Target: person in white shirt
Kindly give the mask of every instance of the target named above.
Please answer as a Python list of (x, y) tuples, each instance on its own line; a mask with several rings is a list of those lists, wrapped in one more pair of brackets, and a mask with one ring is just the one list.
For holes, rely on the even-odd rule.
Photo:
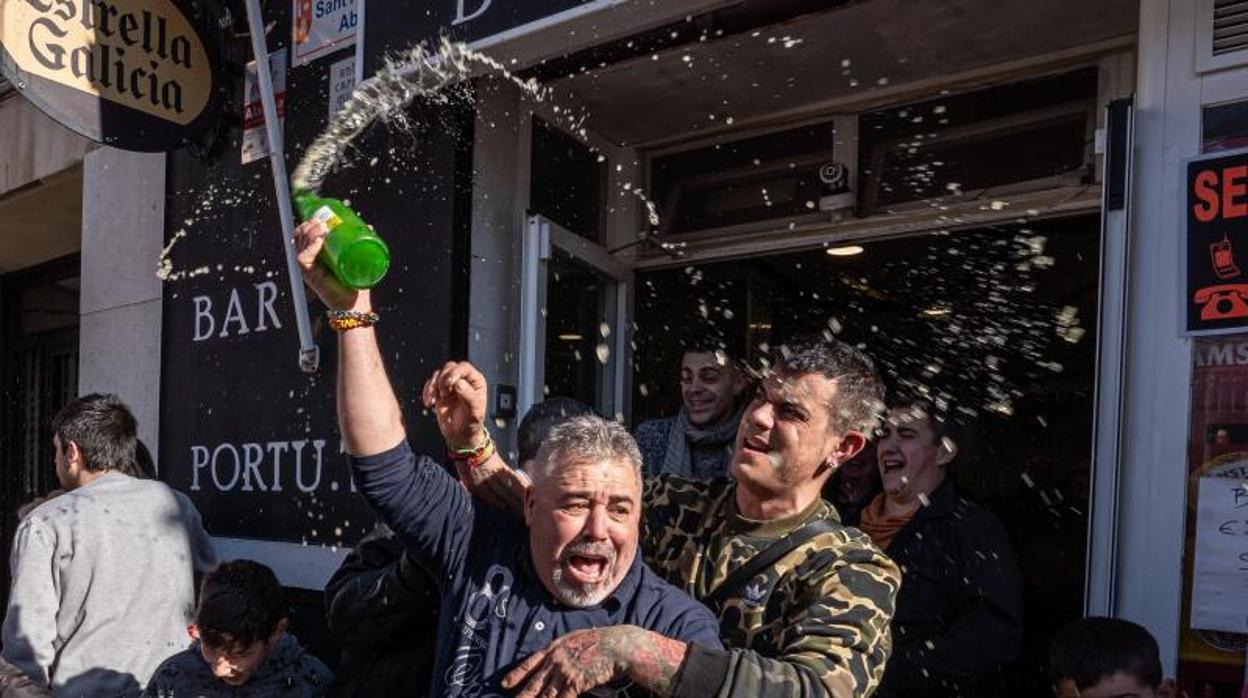
[(3, 658), (62, 696), (137, 696), (163, 659), (189, 645), (186, 629), (194, 609), (194, 573), (210, 570), (216, 563), (216, 554), (195, 507), (186, 496), (156, 480), (135, 478), (136, 422), (131, 412), (115, 395), (93, 394), (78, 398), (61, 410), (53, 420), (56, 475), (65, 492), (40, 504), (23, 519), (15, 535), (11, 556), (12, 587), (2, 630)]

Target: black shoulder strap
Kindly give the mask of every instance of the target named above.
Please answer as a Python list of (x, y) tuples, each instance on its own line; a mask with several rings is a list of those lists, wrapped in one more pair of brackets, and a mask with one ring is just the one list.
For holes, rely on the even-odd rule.
[(701, 601), (717, 613), (726, 599), (740, 592), (745, 585), (759, 573), (775, 564), (778, 560), (818, 535), (836, 530), (836, 525), (822, 518), (809, 521), (801, 527), (785, 535), (751, 558), (743, 565), (732, 571), (724, 581), (712, 592)]

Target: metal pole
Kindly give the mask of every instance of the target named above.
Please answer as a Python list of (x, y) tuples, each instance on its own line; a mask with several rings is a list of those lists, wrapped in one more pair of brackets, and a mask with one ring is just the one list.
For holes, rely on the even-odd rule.
[(291, 199), (283, 150), (283, 139), (269, 69), (267, 45), (259, 0), (246, 0), (246, 8), (270, 153), (269, 157), (281, 222), (281, 231), (292, 298), (300, 341), (299, 366), (306, 373), (316, 373), (319, 363), (319, 349), (313, 342), (301, 270), (299, 269), (291, 235), (294, 225)]

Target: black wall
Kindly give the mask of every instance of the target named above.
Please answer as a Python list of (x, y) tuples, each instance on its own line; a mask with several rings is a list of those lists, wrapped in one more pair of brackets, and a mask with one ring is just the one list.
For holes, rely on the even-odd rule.
[[(375, 72), (384, 56), (406, 48), (416, 41), (431, 41), (443, 34), (454, 40), (471, 42), (525, 25), (589, 3), (594, 0), (387, 0), (369, 4), (365, 13), (366, 73)], [(465, 21), (455, 23), (461, 14)]]
[[(160, 465), (162, 478), (192, 497), (212, 535), (348, 548), (372, 527), (376, 517), (351, 486), (346, 456), (341, 455), (334, 400), (337, 340), (324, 322), (323, 306), (310, 298), (315, 341), (322, 351), (320, 372), (304, 375), (297, 365), (299, 342), (281, 245), (282, 231), (268, 160), (240, 164), (242, 76), (234, 72), (235, 89), (215, 148), (171, 153), (167, 165), (166, 239), (174, 275), (164, 286), (163, 312)], [(387, 240), (392, 252), (392, 269), (374, 294), (383, 351), (407, 418), (409, 436), (416, 448), (439, 454), (443, 447), (435, 426), (418, 408), (420, 386), (436, 365), (465, 352), (472, 108), (463, 94), (447, 105), (413, 105), (404, 128), (374, 127), (355, 145), (345, 164), (324, 183), (323, 194), (345, 199)], [(329, 65), (351, 53), (349, 49), (288, 72), (285, 147), (291, 172), (305, 148), (327, 123)], [(318, 593), (291, 592), (297, 607), (296, 632), (322, 656), (327, 655)], [(289, 3), (270, 3), (270, 51), (289, 42)]]

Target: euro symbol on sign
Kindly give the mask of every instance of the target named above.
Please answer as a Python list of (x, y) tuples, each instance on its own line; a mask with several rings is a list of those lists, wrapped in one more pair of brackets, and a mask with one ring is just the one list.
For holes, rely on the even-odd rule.
[(1218, 533), (1229, 536), (1242, 535), (1248, 535), (1248, 521), (1228, 520), (1219, 526)]

